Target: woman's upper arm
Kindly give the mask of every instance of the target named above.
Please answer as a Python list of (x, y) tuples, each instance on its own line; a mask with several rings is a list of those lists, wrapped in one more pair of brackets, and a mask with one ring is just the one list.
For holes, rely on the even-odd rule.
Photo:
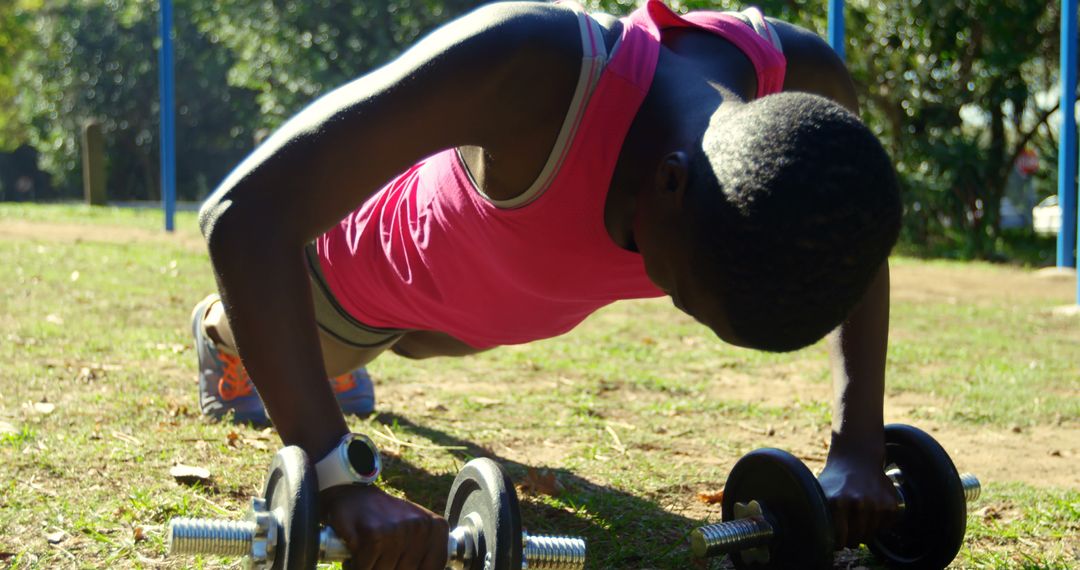
[(424, 157), (447, 148), (464, 145), (488, 146), (508, 125), (528, 129), (527, 118), (520, 117), (520, 100), (543, 89), (544, 69), (581, 61), (575, 17), (567, 11), (536, 4), (501, 3), (481, 8), (433, 32), (394, 61), (322, 96), (289, 120), (249, 156), (223, 182), (204, 206), (200, 221), (209, 239), (214, 227), (233, 218), (241, 228), (249, 221), (273, 216), (275, 227), (294, 241), (308, 241), (332, 225), (393, 177)]

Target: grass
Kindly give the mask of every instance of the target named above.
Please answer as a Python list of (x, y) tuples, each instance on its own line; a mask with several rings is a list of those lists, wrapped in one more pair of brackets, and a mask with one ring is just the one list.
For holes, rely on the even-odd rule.
[[(195, 366), (188, 321), (191, 306), (214, 287), (211, 271), (191, 213), (178, 214), (176, 236), (163, 235), (157, 211), (59, 206), (0, 206), (0, 434), (0, 568), (218, 568), (231, 560), (165, 558), (165, 529), (171, 516), (240, 516), (279, 443), (272, 432), (205, 422), (199, 417), (193, 383)], [(517, 483), (535, 482), (546, 468), (563, 489), (553, 496), (522, 490), (523, 516), (532, 532), (582, 533), (590, 542), (590, 568), (683, 568), (691, 566), (685, 535), (699, 523), (719, 519), (718, 508), (698, 502), (697, 493), (718, 488), (739, 455), (764, 445), (787, 448), (820, 469), (830, 419), (828, 364), (822, 345), (782, 356), (722, 346), (704, 329), (662, 301), (620, 303), (600, 311), (570, 335), (521, 347), (508, 347), (469, 358), (414, 362), (388, 356), (372, 365), (381, 403), (376, 418), (351, 421), (355, 430), (378, 434), (388, 460), (383, 485), (391, 491), (441, 512), (452, 477), (468, 457), (491, 456), (503, 463)], [(1052, 317), (1048, 309), (1071, 301), (1072, 284), (1045, 284), (1016, 268), (900, 258), (893, 262), (897, 276), (888, 382), (890, 418), (931, 426), (958, 461), (991, 469), (983, 498), (972, 506), (966, 545), (954, 565), (959, 568), (1071, 568), (1080, 562), (1080, 493), (1068, 477), (1080, 467), (1074, 451), (1080, 428), (1080, 328), (1076, 319)], [(207, 467), (213, 478), (201, 486), (179, 485), (167, 472), (177, 463)], [(875, 566), (867, 552), (842, 553), (838, 567)], [(725, 568), (721, 560), (694, 567)]]

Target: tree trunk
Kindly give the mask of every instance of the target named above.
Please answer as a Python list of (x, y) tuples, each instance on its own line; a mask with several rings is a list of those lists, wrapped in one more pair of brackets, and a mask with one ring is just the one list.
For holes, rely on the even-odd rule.
[(138, 153), (143, 169), (147, 191), (149, 201), (161, 201), (160, 175), (158, 176), (159, 170), (154, 167), (154, 163), (145, 148), (141, 150), (137, 148), (133, 151)]
[[(1000, 203), (1004, 193), (1010, 165), (1006, 153), (1007, 148), (1005, 118), (1002, 101), (994, 100), (990, 106), (990, 142), (987, 152), (981, 183), (982, 214), (977, 224), (978, 242), (981, 246), (976, 250), (981, 258), (988, 258), (992, 252), (995, 240), (1000, 230)], [(993, 82), (991, 93), (1005, 92), (1003, 82), (999, 79)]]

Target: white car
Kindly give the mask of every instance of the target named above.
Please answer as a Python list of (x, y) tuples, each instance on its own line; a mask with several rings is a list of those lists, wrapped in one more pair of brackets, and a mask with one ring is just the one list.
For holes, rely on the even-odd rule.
[(1043, 200), (1033, 208), (1033, 225), (1035, 232), (1041, 235), (1057, 235), (1060, 230), (1062, 218), (1057, 195), (1051, 195)]

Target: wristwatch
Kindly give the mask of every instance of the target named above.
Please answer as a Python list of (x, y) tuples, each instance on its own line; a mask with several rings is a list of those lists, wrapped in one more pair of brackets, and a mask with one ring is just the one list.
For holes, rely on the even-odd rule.
[(351, 484), (370, 485), (377, 479), (381, 470), (381, 459), (377, 448), (371, 439), (361, 434), (347, 433), (332, 451), (315, 464), (319, 491), (332, 487)]

